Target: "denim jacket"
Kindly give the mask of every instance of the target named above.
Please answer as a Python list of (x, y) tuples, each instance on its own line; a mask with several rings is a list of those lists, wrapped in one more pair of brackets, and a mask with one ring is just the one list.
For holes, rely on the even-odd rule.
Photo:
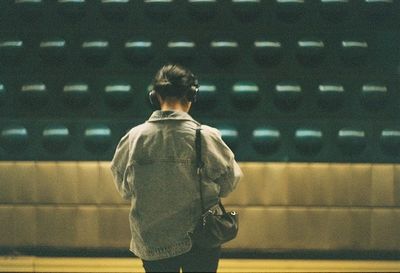
[[(131, 208), (129, 217), (131, 234), (130, 250), (140, 258), (147, 260), (157, 260), (180, 255), (189, 251), (192, 246), (190, 235), (201, 216), (200, 192), (196, 170), (195, 137), (195, 130), (200, 124), (187, 113), (178, 111), (163, 111), (159, 110), (154, 112), (146, 122), (133, 128), (120, 140), (111, 164), (111, 168), (117, 190), (125, 200), (131, 200)], [(225, 197), (235, 188), (242, 174), (232, 152), (223, 141), (219, 130), (202, 124), (202, 158), (205, 165), (202, 172), (204, 200), (206, 207), (216, 204), (219, 197)]]

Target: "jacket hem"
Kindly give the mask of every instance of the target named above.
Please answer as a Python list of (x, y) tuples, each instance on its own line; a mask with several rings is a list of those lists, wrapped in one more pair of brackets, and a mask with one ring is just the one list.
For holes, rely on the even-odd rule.
[(153, 248), (140, 249), (136, 249), (135, 250), (133, 246), (130, 247), (130, 251), (134, 254), (141, 259), (145, 260), (150, 261), (165, 259), (170, 258), (184, 254), (190, 251), (192, 247), (192, 244), (191, 239), (187, 239), (183, 241), (167, 247)]

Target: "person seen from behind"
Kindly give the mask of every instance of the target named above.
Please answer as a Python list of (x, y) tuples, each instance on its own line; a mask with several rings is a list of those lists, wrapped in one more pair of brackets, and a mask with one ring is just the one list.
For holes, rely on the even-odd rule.
[(230, 148), (224, 143), (218, 130), (210, 126), (202, 125), (191, 117), (188, 113), (198, 94), (199, 86), (196, 77), (186, 68), (179, 65), (170, 64), (164, 66), (156, 73), (153, 83), (153, 91), (148, 95), (156, 109), (147, 121), (133, 128), (121, 138), (111, 163), (111, 168), (116, 188), (123, 198), (131, 201), (131, 209), (129, 214), (131, 237), (130, 250), (142, 260), (146, 272), (217, 272), (221, 247), (211, 248), (198, 247), (191, 236), (201, 216), (200, 190), (197, 178), (196, 167), (195, 130), (201, 125), (202, 158), (204, 162), (202, 187), (204, 204), (208, 207), (218, 203), (220, 197), (225, 197), (234, 190), (243, 174)]

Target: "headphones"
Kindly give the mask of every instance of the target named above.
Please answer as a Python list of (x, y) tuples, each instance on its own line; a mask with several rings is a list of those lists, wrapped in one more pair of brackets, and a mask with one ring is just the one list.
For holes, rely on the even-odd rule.
[[(186, 95), (187, 100), (190, 102), (195, 103), (197, 100), (198, 93), (199, 91), (199, 86), (198, 81), (199, 80), (195, 79), (193, 85), (191, 85)], [(161, 106), (157, 96), (157, 91), (153, 89), (149, 93), (149, 100), (152, 106), (156, 109), (161, 109)]]

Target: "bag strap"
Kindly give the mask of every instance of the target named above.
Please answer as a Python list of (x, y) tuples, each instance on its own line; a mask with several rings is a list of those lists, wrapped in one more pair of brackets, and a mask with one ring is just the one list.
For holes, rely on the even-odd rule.
[(201, 125), (199, 125), (196, 129), (195, 145), (196, 149), (196, 163), (198, 179), (200, 192), (200, 197), (202, 212), (203, 214), (205, 211), (203, 198), (202, 181), (202, 174), (201, 169), (203, 168), (204, 164), (203, 160), (202, 162), (201, 152), (202, 154), (201, 139)]
[[(196, 129), (195, 145), (196, 149), (196, 163), (198, 178), (200, 193), (200, 199), (201, 203), (202, 213), (205, 213), (207, 210), (204, 205), (203, 191), (202, 182), (202, 173), (201, 171), (204, 166), (204, 161), (203, 163), (202, 158), (201, 133), (201, 125), (199, 125)], [(218, 203), (223, 213), (226, 213), (225, 209), (221, 202), (221, 200), (219, 197), (218, 202)]]

